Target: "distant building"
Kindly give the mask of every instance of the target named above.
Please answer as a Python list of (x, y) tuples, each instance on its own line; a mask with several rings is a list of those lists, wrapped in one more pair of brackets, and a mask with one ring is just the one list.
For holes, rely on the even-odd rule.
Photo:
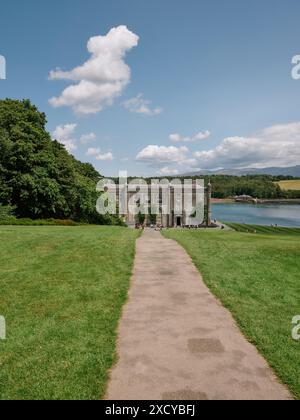
[[(183, 212), (176, 212), (177, 207), (174, 192), (174, 187), (168, 186), (169, 194), (168, 192), (169, 200), (169, 214), (164, 214), (162, 210), (162, 202), (160, 198), (159, 203), (159, 213), (156, 218), (156, 223), (166, 228), (169, 227), (177, 227), (193, 225), (194, 223), (193, 218), (184, 211), (183, 199), (184, 195), (182, 190), (182, 206), (179, 205), (179, 208), (182, 208)], [(204, 220), (198, 221), (197, 224), (202, 224), (208, 227), (213, 226), (212, 219), (212, 209), (211, 205), (212, 187), (210, 181), (204, 191)], [(123, 216), (124, 220), (128, 225), (133, 225), (137, 223), (137, 217), (133, 214), (128, 214)], [(146, 215), (145, 222), (146, 225), (152, 224), (149, 221), (149, 214), (151, 213), (150, 206), (151, 200), (149, 200), (149, 209)], [(192, 190), (192, 198), (193, 206), (197, 206), (195, 187)], [(136, 192), (128, 192), (127, 196), (128, 202), (135, 193)], [(119, 196), (120, 192), (119, 188), (117, 188), (117, 195)], [(149, 198), (151, 198), (151, 192), (149, 188)]]

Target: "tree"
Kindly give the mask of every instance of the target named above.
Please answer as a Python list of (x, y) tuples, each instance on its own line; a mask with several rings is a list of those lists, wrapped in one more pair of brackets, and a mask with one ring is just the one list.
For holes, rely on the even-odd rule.
[(0, 101), (0, 204), (14, 206), (16, 217), (28, 217), (33, 219), (42, 218), (54, 218), (63, 219), (70, 218), (76, 221), (105, 224), (119, 223), (118, 217), (102, 216), (96, 212), (96, 203), (97, 199), (96, 184), (101, 176), (91, 164), (79, 162), (58, 142), (52, 140), (50, 135), (46, 130), (46, 116), (27, 100), (20, 101), (7, 99)]

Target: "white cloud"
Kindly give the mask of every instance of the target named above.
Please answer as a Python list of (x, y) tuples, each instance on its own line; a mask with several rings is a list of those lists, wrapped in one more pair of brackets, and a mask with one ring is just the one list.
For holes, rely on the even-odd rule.
[(203, 132), (199, 132), (194, 138), (195, 141), (200, 141), (208, 139), (211, 135), (211, 133), (207, 130)]
[(136, 97), (128, 100), (123, 103), (123, 106), (128, 110), (133, 113), (136, 113), (145, 115), (150, 116), (154, 116), (158, 115), (162, 112), (162, 108), (159, 107), (153, 108), (150, 106), (152, 102), (143, 98), (143, 94), (140, 94)]
[(181, 135), (178, 133), (171, 134), (169, 137), (170, 141), (177, 143), (182, 142), (192, 142), (201, 141), (205, 140), (209, 138), (211, 134), (209, 131), (202, 131), (204, 132), (200, 132), (195, 135), (191, 137), (185, 137)]
[(81, 136), (80, 140), (81, 144), (84, 144), (85, 145), (92, 142), (96, 140), (96, 134), (94, 133), (87, 133), (89, 134), (85, 134)]
[(140, 161), (146, 161), (150, 163), (157, 164), (170, 162), (177, 163), (181, 162), (186, 159), (186, 155), (189, 151), (187, 147), (163, 146), (154, 145), (150, 145), (145, 148), (138, 154), (136, 159)]
[(114, 160), (114, 157), (112, 153), (110, 152), (102, 154), (101, 153), (96, 156), (96, 160), (103, 161), (110, 161)]
[(195, 158), (189, 156), (189, 149), (185, 146), (180, 147), (170, 146), (166, 146), (150, 145), (145, 148), (137, 155), (136, 160), (144, 162), (148, 164), (152, 167), (157, 168), (157, 173), (162, 176), (167, 175), (177, 175), (188, 171), (198, 167), (198, 160)]
[(100, 161), (112, 161), (114, 158), (113, 154), (111, 152), (103, 153), (102, 153), (100, 148), (89, 148), (86, 153), (86, 156), (93, 157), (97, 160)]
[(96, 36), (89, 39), (87, 46), (88, 50), (92, 56), (82, 65), (77, 67), (70, 71), (64, 71), (60, 69), (50, 72), (49, 78), (52, 80), (66, 80), (76, 82), (65, 89), (60, 96), (50, 99), (50, 104), (55, 107), (69, 106), (73, 109), (75, 113), (80, 115), (89, 114), (94, 114), (102, 111), (104, 107), (112, 105), (115, 98), (121, 95), (124, 89), (130, 81), (131, 71), (129, 67), (124, 60), (126, 53), (138, 45), (139, 37), (124, 26), (111, 29), (107, 35), (103, 36)]
[(95, 156), (100, 153), (100, 148), (89, 148), (86, 153), (86, 156)]
[(275, 166), (281, 167), (299, 165), (300, 161), (300, 122), (277, 125), (262, 130), (255, 135), (248, 137), (229, 137), (224, 139), (219, 146), (212, 150), (196, 152), (194, 156), (199, 162), (201, 167), (208, 169), (219, 167), (224, 168), (244, 168), (248, 167), (259, 168)]
[(185, 159), (181, 160), (183, 161), (178, 162), (180, 166), (190, 167), (194, 168), (198, 166), (198, 160), (195, 158), (189, 158)]
[(69, 152), (71, 152), (77, 149), (76, 142), (76, 141), (73, 137), (75, 131), (77, 127), (77, 124), (67, 124), (63, 125), (58, 125), (52, 134), (53, 139), (58, 141), (65, 146), (66, 150)]
[(163, 167), (158, 171), (157, 172), (158, 175), (165, 176), (170, 176), (177, 175), (179, 174), (179, 170), (175, 168), (170, 167), (166, 166), (168, 167)]

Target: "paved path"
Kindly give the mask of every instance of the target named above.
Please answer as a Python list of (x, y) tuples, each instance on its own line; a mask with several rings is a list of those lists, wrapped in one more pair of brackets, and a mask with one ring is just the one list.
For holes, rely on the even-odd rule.
[(250, 399), (291, 399), (290, 395), (286, 388), (279, 383), (271, 370), (255, 348), (242, 336), (231, 315), (213, 296), (205, 285), (187, 253), (176, 242), (162, 238), (159, 232), (146, 231), (138, 241), (134, 273), (128, 302), (125, 307), (119, 330), (119, 361), (112, 372), (106, 399), (127, 400), (163, 400)]

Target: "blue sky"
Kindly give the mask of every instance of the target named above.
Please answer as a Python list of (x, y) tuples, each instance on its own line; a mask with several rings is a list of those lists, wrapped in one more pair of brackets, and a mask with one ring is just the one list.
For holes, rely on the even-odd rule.
[[(0, 55), (5, 56), (7, 63), (7, 80), (0, 80), (0, 98), (28, 98), (47, 114), (49, 132), (59, 134), (61, 138), (80, 160), (89, 161), (104, 175), (117, 175), (119, 170), (128, 170), (131, 175), (173, 174), (207, 168), (238, 167), (291, 166), (300, 162), (300, 81), (291, 77), (292, 57), (300, 53), (300, 4), (298, 0), (267, 0), (250, 2), (245, 0), (189, 0), (185, 1), (173, 0), (54, 0), (50, 2), (34, 0), (12, 0), (1, 5), (0, 26)], [(91, 106), (85, 96), (84, 115), (77, 112), (82, 103), (57, 107), (48, 103), (52, 97), (61, 98), (65, 89), (80, 83), (101, 89), (108, 80), (97, 77), (103, 70), (101, 43), (98, 38), (96, 47), (98, 55), (93, 65), (93, 75), (78, 79), (72, 70), (90, 60), (91, 54), (87, 49), (87, 42), (91, 37), (107, 35), (111, 29), (123, 27), (106, 46), (114, 45), (114, 38), (122, 39), (124, 57), (116, 65), (114, 52), (109, 52), (109, 58), (104, 67), (110, 80), (110, 66), (119, 65), (121, 83), (117, 76), (110, 85), (118, 93), (104, 101), (98, 98), (102, 110), (95, 109), (95, 101)], [(64, 72), (62, 76), (58, 73), (49, 81), (49, 73), (58, 68)], [(88, 134), (89, 142), (81, 143), (81, 136)], [(130, 70), (129, 78), (124, 61)]]

